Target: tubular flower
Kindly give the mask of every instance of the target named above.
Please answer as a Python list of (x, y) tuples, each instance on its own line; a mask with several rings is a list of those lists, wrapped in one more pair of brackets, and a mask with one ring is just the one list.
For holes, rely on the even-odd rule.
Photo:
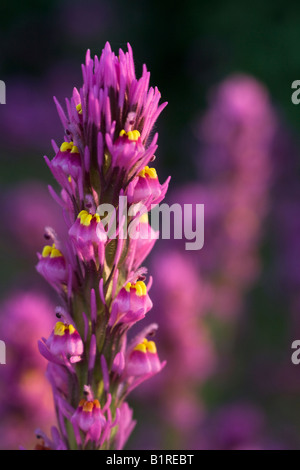
[(56, 323), (56, 324), (51, 334), (45, 344), (49, 349), (50, 352), (55, 356), (60, 356), (65, 355), (70, 358), (71, 362), (76, 362), (81, 359), (81, 356), (84, 348), (83, 343), (79, 334), (72, 324), (67, 324), (60, 321)]
[(66, 261), (62, 253), (56, 248), (55, 244), (51, 245), (53, 246), (47, 245), (43, 248), (42, 254), (38, 254), (39, 261), (36, 267), (37, 271), (51, 284), (62, 284), (66, 283), (67, 277)]
[(72, 141), (70, 142), (63, 142), (60, 147), (56, 155), (51, 162), (51, 169), (55, 177), (59, 180), (64, 176), (68, 177), (70, 176), (75, 179), (77, 179), (80, 173), (81, 169), (81, 163), (80, 154), (78, 149)]
[[(115, 56), (107, 42), (100, 57), (92, 58), (88, 50), (83, 71), (83, 85), (78, 91), (75, 87), (71, 99), (66, 99), (66, 113), (56, 100), (56, 106), (65, 131), (64, 141), (59, 148), (53, 141), (54, 158), (45, 160), (60, 187), (59, 193), (49, 186), (51, 196), (62, 207), (68, 235), (62, 241), (52, 228), (47, 228), (44, 236), (52, 241), (38, 256), (37, 269), (60, 294), (61, 305), (56, 308), (56, 315), (59, 319), (49, 337), (39, 342), (39, 351), (48, 362), (47, 377), (51, 384), (59, 427), (53, 429), (51, 440), (41, 433), (46, 446), (52, 449), (96, 449), (123, 448), (135, 424), (132, 411), (124, 400), (133, 387), (163, 368), (153, 342), (141, 339), (146, 350), (139, 362), (136, 356), (140, 351), (130, 349), (132, 355), (125, 354), (128, 330), (151, 309), (152, 305), (144, 279), (145, 269), (141, 265), (158, 236), (148, 223), (148, 206), (161, 200), (165, 194), (168, 182), (160, 186), (155, 171), (148, 166), (157, 148), (157, 133), (151, 139), (153, 125), (167, 103), (159, 104), (160, 94), (157, 88), (149, 87), (150, 74), (144, 65), (141, 78), (136, 78), (131, 47)], [(136, 185), (134, 204), (146, 203), (146, 212), (141, 214), (124, 213), (124, 197), (131, 195)], [(136, 360), (141, 374), (132, 376), (132, 365)]]
[(138, 174), (134, 180), (129, 184), (128, 191), (128, 203), (138, 203), (142, 202), (146, 204), (150, 207), (150, 205), (156, 205), (164, 198), (167, 191), (170, 178), (169, 177), (163, 185), (160, 184), (158, 178), (155, 168), (149, 168), (149, 166), (145, 166)]
[(90, 401), (83, 399), (79, 403), (78, 407), (75, 412), (73, 416), (73, 421), (76, 422), (81, 430), (89, 434), (90, 439), (94, 441), (98, 441), (100, 437), (103, 428), (106, 422), (106, 418), (102, 413), (100, 404), (97, 399)]
[(152, 303), (147, 291), (147, 287), (143, 281), (138, 281), (134, 283), (128, 282), (120, 291), (118, 295), (112, 304), (112, 313), (109, 321), (109, 325), (113, 326), (118, 323), (126, 324), (130, 325), (142, 319), (145, 315), (152, 307)]
[(75, 222), (69, 230), (69, 235), (77, 249), (78, 253), (86, 260), (96, 259), (98, 256), (98, 250), (103, 249), (104, 244), (107, 240), (107, 236), (103, 226), (102, 226), (99, 214), (90, 214), (87, 210), (83, 210), (79, 213)]
[(154, 341), (148, 341), (145, 337), (142, 342), (136, 345), (129, 355), (126, 366), (126, 375), (130, 377), (131, 376), (140, 376), (150, 374), (154, 374), (160, 371), (162, 367), (161, 363), (158, 356), (157, 351), (156, 345)]

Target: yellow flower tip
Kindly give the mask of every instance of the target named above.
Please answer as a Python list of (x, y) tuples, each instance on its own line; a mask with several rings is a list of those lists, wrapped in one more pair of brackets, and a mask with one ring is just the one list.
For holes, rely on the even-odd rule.
[(52, 248), (51, 255), (50, 253), (50, 258), (56, 258), (61, 257), (63, 256), (61, 252), (57, 249), (56, 248)]
[(155, 168), (150, 168), (147, 166), (145, 166), (138, 174), (138, 176), (146, 178), (145, 177), (147, 176), (152, 179), (156, 179), (157, 177), (157, 173)]
[(70, 175), (69, 174), (68, 179), (69, 183), (73, 182), (72, 181), (72, 179)]
[(130, 293), (130, 289), (135, 289), (136, 291), (136, 295), (138, 296), (142, 296), (147, 294), (147, 289), (145, 283), (142, 281), (137, 281), (135, 284), (130, 282), (128, 282), (125, 286), (125, 290)]
[(65, 334), (66, 326), (63, 322), (57, 322), (54, 329), (54, 334), (57, 336), (63, 336)]
[(128, 292), (130, 292), (130, 289), (132, 285), (131, 282), (128, 282), (125, 286), (125, 290)]
[(93, 402), (94, 407), (98, 409), (102, 408), (100, 406), (100, 404), (98, 400), (99, 399), (95, 399)]
[(89, 401), (85, 401), (84, 405), (83, 406), (83, 411), (88, 412), (92, 412), (94, 406), (93, 402)]
[(73, 145), (73, 146), (71, 150), (71, 154), (79, 154), (79, 151), (77, 146)]
[(55, 244), (51, 245), (53, 246), (47, 245), (43, 248), (42, 255), (43, 258), (49, 257), (52, 258), (61, 257), (63, 256), (61, 252), (55, 247)]
[(149, 168), (147, 173), (150, 178), (152, 179), (156, 179), (157, 177), (157, 173), (155, 168)]
[(62, 152), (66, 152), (70, 150), (72, 150), (73, 146), (73, 142), (63, 142), (61, 146), (60, 147), (60, 151)]
[(79, 407), (80, 407), (86, 412), (92, 412), (94, 408), (100, 409), (101, 407), (99, 401), (96, 399), (92, 401), (81, 399), (79, 403)]
[(139, 351), (145, 354), (147, 351), (145, 344), (141, 343), (139, 344), (137, 344), (134, 349), (134, 351)]
[(71, 141), (72, 142), (63, 142), (60, 147), (60, 151), (63, 152), (67, 152), (69, 151), (73, 154), (78, 154), (79, 152), (78, 147), (74, 145), (75, 144)]
[(97, 214), (91, 215), (93, 214), (91, 214), (85, 210), (82, 210), (78, 215), (79, 220), (80, 218), (80, 223), (85, 226), (90, 226), (92, 220), (95, 219), (98, 224), (100, 221), (100, 216)]
[(140, 296), (146, 295), (147, 293), (147, 289), (145, 283), (142, 281), (137, 281), (135, 285), (137, 295)]
[(69, 334), (71, 335), (76, 331), (73, 325), (71, 324), (69, 325), (68, 326)]
[(148, 341), (145, 337), (144, 340), (142, 342), (135, 346), (134, 351), (139, 351), (144, 353), (148, 352), (154, 354), (158, 353), (157, 352), (157, 350), (156, 345), (154, 341)]
[(143, 214), (140, 218), (140, 223), (148, 223), (149, 217), (148, 218), (148, 214), (147, 212)]
[(54, 329), (54, 334), (58, 336), (64, 336), (67, 331), (68, 331), (70, 335), (74, 333), (76, 331), (73, 325), (69, 325), (62, 322), (57, 322)]
[(79, 213), (78, 218), (80, 218), (80, 223), (85, 226), (89, 226), (91, 222), (93, 216), (86, 211), (84, 210)]
[(157, 352), (157, 350), (156, 345), (154, 341), (148, 341), (146, 347), (148, 352), (154, 354), (158, 353)]
[(140, 137), (140, 132), (138, 130), (134, 130), (126, 132), (123, 128), (120, 133), (119, 135), (120, 137), (125, 136), (130, 140), (133, 141), (137, 141)]
[(47, 245), (43, 248), (42, 255), (43, 258), (47, 257), (51, 255), (52, 247), (48, 245)]
[(138, 140), (140, 136), (140, 132), (137, 130), (132, 130), (134, 131), (129, 131), (127, 134), (128, 139), (131, 140), (136, 141)]
[(76, 104), (76, 109), (78, 113), (78, 114), (82, 114), (82, 106), (80, 102), (77, 106)]

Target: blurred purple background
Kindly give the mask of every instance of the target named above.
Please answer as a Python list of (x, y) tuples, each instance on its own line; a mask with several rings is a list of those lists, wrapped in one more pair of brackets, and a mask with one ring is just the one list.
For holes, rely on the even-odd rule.
[(158, 240), (146, 264), (154, 280), (150, 294), (154, 304), (143, 325), (156, 320), (160, 326), (156, 339), (161, 359), (169, 361), (163, 372), (136, 391), (130, 399), (138, 424), (127, 446), (131, 449), (300, 449), (300, 368), (291, 363), (291, 343), (300, 337), (300, 182), (299, 178), (300, 130), (297, 107), (291, 104), (291, 82), (298, 78), (300, 63), (296, 46), (299, 33), (293, 12), (281, 15), (280, 2), (253, 2), (243, 10), (239, 2), (232, 0), (224, 11), (224, 5), (202, 6), (194, 0), (181, 13), (155, 1), (133, 2), (129, 6), (117, 0), (16, 2), (0, 6), (0, 79), (6, 82), (6, 105), (0, 105), (1, 194), (2, 220), (0, 231), (1, 260), (0, 275), (0, 339), (7, 343), (7, 364), (0, 367), (0, 449), (35, 446), (35, 428), (47, 430), (54, 421), (51, 392), (44, 375), (46, 364), (37, 351), (37, 340), (48, 332), (55, 320), (54, 313), (57, 298), (35, 271), (36, 253), (43, 245), (44, 226), (52, 226), (62, 235), (65, 225), (59, 209), (48, 193), (47, 184), (54, 184), (43, 160), (44, 153), (52, 158), (51, 138), (61, 143), (63, 132), (53, 101), (53, 94), (62, 102), (81, 81), (81, 66), (87, 47), (98, 55), (108, 39), (116, 52), (129, 41), (133, 48), (138, 75), (145, 61), (151, 72), (151, 85), (157, 85), (169, 104), (156, 126), (160, 134), (156, 165), (161, 182), (172, 176), (166, 203), (205, 204), (205, 242), (202, 251), (187, 251), (181, 240)]

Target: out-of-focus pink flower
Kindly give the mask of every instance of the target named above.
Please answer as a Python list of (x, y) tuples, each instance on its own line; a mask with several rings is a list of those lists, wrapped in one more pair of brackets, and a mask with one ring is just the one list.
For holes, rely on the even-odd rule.
[(37, 249), (44, 241), (45, 227), (51, 227), (61, 233), (62, 237), (66, 232), (64, 220), (59, 209), (46, 188), (40, 182), (34, 181), (28, 181), (28, 182), (20, 184), (4, 192), (1, 196), (2, 212), (5, 219), (5, 225), (1, 229), (3, 236), (9, 239), (13, 239), (16, 248), (24, 257), (36, 254)]
[(267, 439), (265, 433), (265, 420), (261, 411), (251, 404), (245, 404), (233, 404), (222, 408), (209, 417), (209, 421), (204, 421), (201, 427), (197, 438), (192, 443), (194, 449), (227, 450), (260, 450), (268, 448)]
[[(160, 340), (160, 349), (169, 364), (162, 377), (157, 377), (153, 382), (159, 382), (164, 391), (158, 399), (155, 394), (156, 388), (150, 383), (144, 393), (148, 398), (157, 399), (164, 422), (170, 425), (182, 448), (190, 445), (191, 438), (206, 416), (205, 403), (201, 403), (198, 393), (205, 381), (225, 363), (221, 356), (218, 365), (214, 344), (206, 319), (232, 324), (245, 308), (245, 295), (260, 275), (260, 244), (263, 240), (265, 220), (269, 210), (270, 192), (273, 179), (272, 146), (277, 127), (277, 120), (266, 89), (253, 78), (245, 76), (232, 76), (213, 90), (208, 110), (194, 130), (202, 145), (195, 152), (199, 174), (199, 181), (179, 188), (171, 195), (170, 202), (180, 204), (183, 209), (185, 204), (204, 204), (205, 232), (204, 247), (198, 252), (185, 250), (185, 241), (175, 240), (160, 243), (162, 248), (152, 259), (152, 268), (157, 282), (153, 286), (151, 293), (155, 305), (154, 312), (161, 325), (158, 335)], [(186, 218), (191, 227), (197, 227), (196, 211), (192, 211)]]
[(5, 365), (0, 366), (0, 428), (1, 440), (0, 445), (2, 449), (18, 449), (21, 444), (31, 449), (34, 445), (34, 433), (36, 428), (41, 425), (46, 429), (50, 429), (50, 425), (55, 421), (51, 388), (45, 376), (46, 362), (38, 353), (37, 342), (40, 336), (45, 335), (53, 324), (54, 314), (54, 305), (42, 294), (34, 292), (15, 292), (2, 302), (0, 320), (0, 338), (5, 342), (7, 355)]

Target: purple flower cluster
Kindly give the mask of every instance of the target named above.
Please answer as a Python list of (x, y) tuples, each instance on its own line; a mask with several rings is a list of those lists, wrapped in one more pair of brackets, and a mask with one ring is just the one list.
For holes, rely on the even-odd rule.
[[(39, 350), (48, 362), (47, 375), (52, 387), (59, 428), (53, 428), (51, 440), (42, 431), (43, 447), (54, 449), (122, 449), (135, 425), (131, 410), (126, 401), (129, 392), (142, 382), (160, 371), (166, 363), (160, 361), (154, 341), (149, 337), (157, 330), (157, 324), (150, 325), (129, 342), (127, 338), (127, 331), (148, 313), (153, 306), (149, 295), (151, 279), (146, 283), (147, 269), (140, 267), (158, 237), (140, 237), (140, 231), (153, 234), (146, 214), (133, 209), (141, 203), (149, 210), (152, 204), (157, 204), (165, 195), (169, 183), (160, 184), (155, 168), (148, 167), (157, 148), (157, 134), (151, 134), (154, 123), (166, 104), (159, 104), (160, 94), (157, 88), (149, 88), (150, 75), (144, 65), (140, 80), (136, 78), (131, 47), (125, 54), (121, 49), (117, 58), (107, 43), (100, 57), (91, 58), (88, 50), (86, 64), (82, 66), (83, 84), (79, 91), (74, 87), (72, 99), (66, 99), (66, 113), (56, 100), (57, 107), (65, 132), (65, 139), (59, 146), (53, 142), (55, 155), (53, 159), (44, 158), (61, 189), (59, 194), (50, 186), (50, 193), (62, 208), (69, 235), (64, 241), (49, 227), (45, 234), (48, 243), (38, 255), (37, 270), (59, 294), (62, 304), (56, 308), (57, 321), (48, 337), (39, 342)], [(115, 219), (105, 223), (105, 217), (97, 210), (104, 203), (115, 209)], [(124, 229), (134, 222), (136, 237), (124, 237)], [(120, 196), (127, 197), (131, 209), (125, 215)], [(109, 236), (115, 221), (114, 236)]]

